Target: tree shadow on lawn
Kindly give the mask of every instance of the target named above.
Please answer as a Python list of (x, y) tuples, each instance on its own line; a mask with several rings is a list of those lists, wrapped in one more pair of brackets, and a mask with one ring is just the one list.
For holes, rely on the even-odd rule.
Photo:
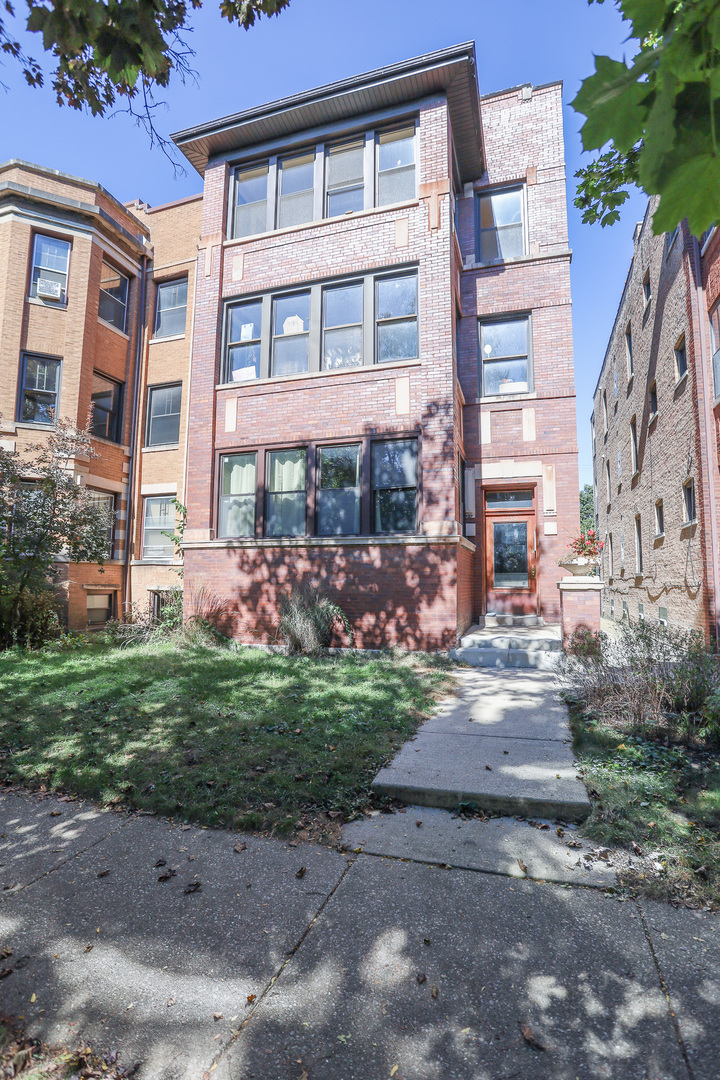
[(94, 649), (90, 653), (29, 655), (0, 661), (0, 746), (6, 779), (73, 792), (110, 804), (124, 803), (166, 814), (177, 814), (207, 824), (237, 824), (254, 827), (289, 826), (305, 811), (334, 811), (346, 817), (366, 801), (369, 785), (377, 770), (419, 725), (439, 688), (449, 684), (446, 673), (421, 669), (411, 660), (355, 656), (311, 660), (261, 652), (194, 646), (179, 650), (169, 645), (154, 648)]

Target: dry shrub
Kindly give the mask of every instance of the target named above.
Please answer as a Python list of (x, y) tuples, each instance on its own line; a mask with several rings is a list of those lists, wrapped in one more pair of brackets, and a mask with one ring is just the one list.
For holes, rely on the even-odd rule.
[(339, 605), (315, 588), (296, 588), (282, 600), (280, 608), (280, 622), (276, 636), (285, 642), (290, 653), (315, 656), (330, 645), (335, 628), (341, 628), (349, 635), (352, 642), (353, 634), (347, 617)]
[(668, 734), (686, 734), (694, 727), (694, 718), (701, 716), (720, 687), (720, 670), (717, 656), (698, 632), (643, 622), (620, 626), (616, 637), (601, 636), (600, 655), (573, 655), (566, 657), (565, 674), (570, 696), (582, 706), (585, 712), (621, 730), (638, 728), (662, 731)]

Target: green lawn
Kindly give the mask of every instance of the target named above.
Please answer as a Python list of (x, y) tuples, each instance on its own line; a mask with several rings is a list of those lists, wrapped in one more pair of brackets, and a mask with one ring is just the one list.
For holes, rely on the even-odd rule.
[[(584, 715), (578, 705), (571, 705), (571, 718), (575, 739), (575, 751), (593, 801), (592, 813), (581, 829), (586, 836), (600, 844), (626, 850), (635, 864), (620, 872), (620, 882), (638, 894), (694, 905), (706, 904), (720, 908), (720, 754), (679, 744), (669, 745), (641, 733), (628, 733)], [(646, 857), (656, 852), (660, 854), (650, 861)], [(638, 858), (638, 848), (645, 858)]]
[(347, 819), (368, 803), (370, 782), (381, 765), (414, 732), (439, 693), (451, 685), (447, 671), (427, 657), (366, 657), (358, 653), (320, 659), (292, 657), (250, 649), (169, 644), (120, 648), (98, 644), (75, 651), (9, 652), (0, 655), (0, 779), (85, 796), (107, 805), (124, 805), (207, 824), (259, 829), (296, 827), (299, 821)]

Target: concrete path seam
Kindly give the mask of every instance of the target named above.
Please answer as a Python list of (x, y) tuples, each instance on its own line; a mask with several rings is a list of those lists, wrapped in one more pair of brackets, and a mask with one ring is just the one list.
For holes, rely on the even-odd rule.
[(364, 852), (360, 853), (366, 857), (391, 860), (450, 870), (459, 870), (470, 873), (501, 877), (516, 881), (529, 881), (539, 884), (546, 884), (561, 888), (575, 888), (605, 891), (611, 886), (607, 883), (561, 882), (529, 875), (517, 876), (498, 870), (488, 869), (480, 867), (470, 867), (459, 864), (420, 859), (411, 857), (377, 852)]
[(668, 1011), (688, 1074), (689, 1080), (695, 1080), (694, 1074), (686, 1047), (682, 1036), (677, 1018), (672, 1008), (670, 997), (669, 988), (657, 956), (647, 922), (645, 913), (638, 898), (634, 901), (638, 910), (647, 942), (657, 973), (661, 990), (666, 1000)]
[(251, 1009), (231, 1038), (217, 1053), (208, 1066), (208, 1073), (219, 1064), (222, 1058), (241, 1036), (272, 989), (296, 955), (313, 927), (322, 914), (329, 902), (340, 887), (350, 870), (357, 860), (348, 858), (348, 863), (336, 883), (324, 898), (318, 909), (301, 934), (295, 945), (253, 1003)]
[(0, 897), (0, 903), (9, 901), (13, 898), (75, 859), (82, 856), (104, 842), (108, 838), (115, 835), (130, 824), (138, 815), (133, 815), (123, 822), (115, 829), (111, 830), (82, 849), (75, 852), (26, 883)]
[[(444, 737), (448, 734), (457, 735), (460, 737), (476, 737), (480, 738), (484, 737), (511, 742), (524, 741), (561, 742), (567, 744), (572, 742), (571, 737), (535, 736), (522, 736), (516, 735), (510, 736), (498, 734), (497, 732), (488, 731), (477, 732), (473, 731), (459, 732), (442, 732), (429, 730), (420, 732), (424, 736), (435, 736)], [(417, 739), (410, 739), (411, 743)]]

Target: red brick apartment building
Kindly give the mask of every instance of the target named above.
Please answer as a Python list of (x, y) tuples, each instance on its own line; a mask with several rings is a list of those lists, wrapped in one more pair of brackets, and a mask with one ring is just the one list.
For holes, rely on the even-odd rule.
[[(4, 438), (21, 441), (47, 417), (24, 418), (22, 396), (28, 355), (63, 362), (58, 415), (85, 418), (95, 378), (119, 386), (115, 438), (98, 438), (99, 457), (87, 482), (118, 501), (114, 558), (100, 581), (96, 568), (69, 568), (71, 625), (87, 621), (86, 594), (104, 588), (109, 605), (144, 601), (172, 583), (173, 544), (162, 534), (173, 522), (175, 496), (188, 506), (184, 553), (187, 608), (204, 588), (223, 601), (225, 629), (245, 641), (273, 640), (280, 599), (295, 585), (318, 585), (338, 599), (350, 618), (357, 646), (450, 647), (476, 618), (492, 612), (559, 620), (558, 561), (579, 524), (568, 246), (560, 84), (520, 87), (479, 97), (473, 43), (450, 48), (177, 133), (175, 142), (204, 179), (202, 196), (163, 207), (118, 204), (98, 186), (13, 162), (3, 168), (1, 198), (11, 207), (3, 300), (12, 317), (2, 328)], [(33, 296), (33, 276), (50, 274), (35, 252), (65, 267), (67, 298)], [(37, 236), (65, 240), (71, 247), (67, 263)], [(114, 310), (125, 295), (123, 328), (108, 318), (111, 296)]]
[(720, 237), (715, 229), (698, 241), (689, 232), (685, 221), (673, 234), (652, 235), (653, 200), (634, 232), (634, 252), (595, 393), (592, 428), (596, 517), (599, 533), (606, 540), (603, 555), (603, 615), (616, 620), (649, 620), (703, 631), (706, 636), (717, 637), (720, 612), (718, 525), (718, 425), (720, 417)]

